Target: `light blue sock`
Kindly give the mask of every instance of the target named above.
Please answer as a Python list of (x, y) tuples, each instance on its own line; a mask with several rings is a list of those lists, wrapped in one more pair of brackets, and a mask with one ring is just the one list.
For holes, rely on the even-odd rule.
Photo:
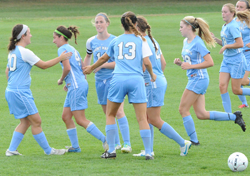
[(197, 134), (196, 134), (194, 122), (191, 116), (191, 115), (187, 116), (183, 118), (183, 123), (187, 133), (190, 138), (190, 140), (196, 143), (198, 142)]
[(222, 102), (225, 112), (232, 113), (231, 106), (231, 102), (230, 97), (228, 92), (224, 94), (221, 94)]
[(107, 138), (107, 142), (109, 146), (109, 148), (108, 152), (110, 153), (114, 151), (115, 149), (115, 133), (116, 125), (114, 124), (110, 125), (106, 125), (106, 128), (105, 129)]
[(124, 143), (130, 145), (131, 147), (130, 138), (129, 127), (128, 122), (126, 116), (123, 117), (119, 119), (118, 118), (119, 129), (120, 127), (120, 132), (121, 132)]
[(152, 127), (155, 127), (151, 124), (149, 124), (150, 128), (151, 136), (151, 152), (153, 152), (153, 148), (154, 136), (154, 128)]
[(76, 128), (71, 128), (73, 129), (67, 129), (67, 133), (71, 142), (72, 147), (74, 148), (78, 148), (79, 146), (77, 134), (77, 132)]
[[(238, 95), (239, 98), (242, 103), (243, 104), (248, 105), (247, 102), (245, 95)], [(240, 87), (243, 88), (243, 86)]]
[(116, 145), (120, 145), (119, 133), (117, 123), (115, 118), (116, 131), (115, 134), (116, 132), (115, 139), (115, 143)]
[(11, 142), (9, 147), (9, 151), (16, 151), (17, 149), (17, 148), (21, 142), (24, 136), (22, 133), (15, 131), (14, 131)]
[(209, 111), (210, 115), (210, 120), (221, 121), (235, 121), (236, 117), (236, 115), (232, 113), (221, 112), (215, 111)]
[(42, 132), (36, 135), (33, 135), (33, 136), (37, 142), (40, 146), (44, 150), (46, 154), (50, 154), (51, 152), (51, 147), (49, 145), (45, 135), (43, 131)]
[(89, 133), (99, 140), (100, 140), (104, 143), (106, 140), (104, 134), (96, 127), (94, 123), (93, 123), (88, 127), (86, 128), (88, 129), (86, 129), (88, 133)]
[(248, 95), (249, 97), (250, 93), (250, 88), (242, 88), (242, 95)]
[(161, 128), (160, 132), (169, 138), (174, 140), (176, 142), (182, 147), (185, 146), (185, 141), (171, 126), (167, 123), (165, 121)]
[(145, 150), (145, 154), (149, 154), (151, 157), (151, 134), (149, 129), (143, 129), (145, 130), (140, 130), (140, 134), (143, 141), (144, 146)]

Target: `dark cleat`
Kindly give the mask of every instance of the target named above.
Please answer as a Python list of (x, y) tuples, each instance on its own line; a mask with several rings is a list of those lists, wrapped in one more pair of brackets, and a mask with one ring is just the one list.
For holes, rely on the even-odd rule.
[(148, 160), (154, 160), (154, 157), (149, 155), (150, 154), (146, 154), (145, 159)]
[(193, 144), (191, 145), (198, 146), (200, 145), (199, 140), (198, 142), (194, 142), (190, 140), (190, 142)]
[(111, 153), (110, 153), (107, 151), (105, 151), (101, 156), (101, 158), (108, 159), (115, 159), (116, 157), (116, 152), (115, 151)]
[(245, 132), (246, 128), (245, 122), (244, 121), (242, 117), (241, 111), (237, 111), (233, 113), (236, 115), (235, 123), (236, 123), (241, 127), (244, 132)]

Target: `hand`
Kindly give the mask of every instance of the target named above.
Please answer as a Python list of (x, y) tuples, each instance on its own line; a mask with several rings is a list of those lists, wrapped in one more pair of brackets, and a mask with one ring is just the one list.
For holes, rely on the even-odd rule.
[(72, 52), (70, 52), (66, 53), (66, 49), (59, 57), (61, 61), (65, 60), (70, 59), (71, 55), (72, 57)]
[(210, 32), (213, 39), (215, 40), (215, 38), (216, 38), (212, 32)]
[(179, 66), (183, 65), (182, 64), (182, 62), (179, 58), (175, 58), (174, 63), (175, 64)]
[(101, 66), (93, 70), (93, 73), (95, 73), (99, 71), (99, 70), (103, 68)]
[(246, 45), (249, 49), (250, 47), (250, 43), (247, 43)]
[(63, 88), (63, 90), (67, 92), (68, 90), (67, 86), (65, 85)]
[(82, 69), (84, 69), (83, 72), (85, 74), (89, 74), (93, 71), (91, 66), (87, 66)]
[(151, 78), (151, 82), (155, 82), (155, 81), (157, 77), (153, 72), (153, 76)]
[(58, 81), (58, 85), (62, 85), (63, 84), (63, 80), (59, 79)]
[(181, 65), (181, 67), (184, 71), (185, 70), (191, 69), (191, 64), (187, 62), (183, 62)]
[(227, 49), (225, 48), (227, 47), (223, 46), (220, 51), (219, 54), (221, 54)]

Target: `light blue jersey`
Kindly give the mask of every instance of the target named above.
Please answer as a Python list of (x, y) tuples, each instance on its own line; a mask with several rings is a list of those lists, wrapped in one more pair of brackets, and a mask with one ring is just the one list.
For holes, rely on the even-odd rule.
[[(60, 56), (62, 52), (66, 51), (65, 50), (68, 52), (72, 52), (72, 55), (70, 59), (69, 60), (71, 68), (69, 73), (68, 74), (65, 78), (65, 82), (68, 89), (75, 89), (79, 87), (79, 84), (83, 82), (84, 79), (85, 81), (85, 77), (82, 70), (82, 59), (78, 51), (72, 46), (68, 44), (63, 44), (58, 50), (58, 56)], [(64, 64), (60, 63), (62, 67), (63, 70), (63, 65)]]
[[(160, 47), (158, 43), (154, 38), (154, 40), (158, 49), (159, 50), (155, 51), (154, 45), (150, 38), (147, 36), (145, 36), (146, 39), (148, 43), (150, 48), (153, 55), (152, 54), (149, 58), (151, 62), (153, 71), (157, 76), (157, 78), (161, 76), (165, 77), (164, 76), (161, 66), (161, 57), (162, 53)], [(146, 70), (145, 69), (144, 76), (145, 84), (149, 84), (150, 85), (152, 84), (150, 75), (148, 71)], [(161, 83), (164, 83), (161, 81), (158, 82), (158, 79), (157, 79), (156, 79), (155, 83), (153, 83), (157, 85), (157, 87), (162, 86)], [(166, 83), (162, 84), (165, 85), (165, 84)]]
[[(222, 43), (223, 46), (230, 44), (234, 44), (236, 38), (242, 37), (241, 35), (240, 28), (236, 21), (234, 20), (233, 19), (230, 23), (226, 24), (223, 25), (222, 28), (220, 35), (221, 35)], [(237, 57), (235, 58), (231, 56), (236, 56), (238, 54), (242, 52), (240, 48), (236, 49), (226, 49), (223, 53), (224, 59), (227, 59), (227, 62), (230, 63), (235, 63), (236, 60), (237, 62)], [(228, 57), (230, 58), (225, 58)]]
[(16, 46), (16, 48), (9, 53), (8, 58), (8, 62), (7, 67), (9, 68), (9, 72), (8, 77), (9, 77), (8, 81), (8, 85), (7, 88), (10, 89), (29, 89), (30, 87), (31, 82), (30, 71), (33, 65), (37, 63), (40, 60), (32, 51), (21, 46)]
[(106, 52), (109, 57), (114, 57), (116, 65), (113, 73), (116, 74), (120, 74), (118, 73), (125, 74), (138, 74), (143, 75), (142, 64), (142, 59), (145, 57), (152, 55), (152, 53), (147, 43), (148, 42), (143, 42), (143, 40), (139, 37), (138, 37), (133, 34), (123, 34), (113, 40), (112, 41), (109, 46), (107, 52)]
[[(206, 47), (202, 39), (198, 36), (197, 36), (189, 43), (187, 42), (187, 38), (185, 38), (183, 44), (182, 55), (184, 62), (187, 62), (192, 65), (199, 64), (203, 62), (204, 62), (204, 56), (210, 53), (210, 52)], [(207, 71), (207, 69), (188, 69), (187, 72), (188, 79), (191, 79), (195, 77), (197, 78), (204, 79), (209, 77)]]
[[(87, 53), (89, 54), (93, 54), (94, 63), (105, 53), (110, 43), (115, 37), (114, 35), (110, 35), (110, 36), (108, 39), (104, 40), (100, 40), (95, 36), (92, 37), (88, 39), (86, 43)], [(101, 68), (95, 75), (95, 79), (98, 81), (100, 81), (108, 79), (112, 77), (112, 75), (113, 69), (111, 69)], [(113, 62), (114, 62), (114, 58), (112, 56), (108, 61), (108, 63)]]

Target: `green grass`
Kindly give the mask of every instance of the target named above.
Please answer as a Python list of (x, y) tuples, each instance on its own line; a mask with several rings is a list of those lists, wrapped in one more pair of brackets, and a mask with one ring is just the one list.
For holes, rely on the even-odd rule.
[[(70, 153), (63, 156), (45, 156), (42, 150), (35, 141), (29, 129), (18, 149), (24, 156), (11, 157), (7, 158), (4, 154), (9, 145), (13, 131), (18, 123), (10, 113), (4, 95), (7, 82), (4, 73), (7, 62), (7, 47), (12, 27), (18, 23), (24, 23), (30, 27), (32, 35), (32, 44), (26, 46), (43, 60), (48, 60), (57, 56), (57, 50), (56, 45), (52, 43), (52, 35), (55, 28), (60, 25), (78, 25), (81, 33), (78, 39), (78, 46), (73, 41), (69, 41), (80, 53), (84, 59), (86, 51), (85, 43), (87, 39), (97, 33), (91, 23), (94, 15), (101, 11), (107, 12), (111, 17), (111, 24), (108, 30), (115, 35), (119, 35), (123, 32), (120, 23), (120, 15), (128, 9), (138, 14), (144, 14), (152, 28), (153, 35), (160, 45), (167, 63), (165, 73), (168, 83), (168, 87), (165, 97), (165, 104), (162, 108), (161, 115), (162, 119), (169, 123), (183, 138), (188, 139), (178, 108), (181, 96), (187, 82), (186, 72), (172, 63), (175, 57), (181, 57), (182, 43), (183, 39), (179, 31), (179, 22), (184, 16), (191, 15), (204, 18), (210, 25), (211, 30), (218, 38), (223, 23), (220, 11), (221, 5), (230, 1), (218, 1), (206, 2), (202, 1), (190, 2), (171, 2), (165, 3), (161, 1), (129, 4), (116, 2), (107, 4), (97, 3), (82, 3), (78, 1), (58, 4), (58, 1), (37, 3), (38, 2), (17, 4), (12, 1), (0, 3), (0, 20), (1, 24), (0, 33), (0, 50), (2, 61), (0, 68), (1, 72), (0, 77), (1, 82), (0, 89), (1, 134), (0, 157), (1, 168), (0, 175), (140, 175), (250, 175), (249, 169), (241, 173), (232, 173), (227, 165), (227, 159), (231, 153), (238, 151), (249, 157), (249, 130), (243, 133), (240, 127), (231, 122), (200, 121), (196, 117), (192, 108), (191, 112), (201, 144), (199, 147), (192, 146), (187, 157), (179, 157), (179, 146), (173, 141), (165, 137), (155, 128), (154, 149), (156, 156), (154, 161), (146, 161), (142, 158), (135, 158), (130, 154), (122, 154), (118, 152), (116, 160), (104, 160), (99, 158), (102, 151), (101, 142), (90, 135), (81, 127), (77, 126), (79, 142), (82, 149), (81, 153), (74, 154)], [(51, 146), (57, 148), (62, 148), (70, 143), (67, 135), (65, 126), (61, 118), (64, 100), (66, 95), (61, 86), (57, 86), (57, 81), (62, 73), (61, 68), (59, 64), (54, 67), (44, 70), (34, 67), (31, 72), (32, 81), (31, 88), (37, 106), (42, 119), (42, 127)], [(219, 55), (220, 45), (210, 51), (215, 63), (214, 67), (208, 69), (210, 77), (210, 83), (206, 95), (206, 106), (207, 110), (223, 111), (219, 89), (219, 70), (223, 55)], [(97, 104), (97, 100), (94, 83), (94, 74), (88, 75), (89, 90), (88, 99), (89, 107), (86, 111), (87, 118), (95, 123), (100, 130), (105, 134), (105, 118), (100, 105)], [(125, 112), (128, 117), (133, 153), (139, 153), (143, 146), (133, 108), (125, 99)], [(237, 96), (232, 94), (231, 88), (229, 88), (233, 111), (237, 110), (240, 103)], [(242, 109), (246, 123), (250, 124), (250, 114), (249, 109)]]

